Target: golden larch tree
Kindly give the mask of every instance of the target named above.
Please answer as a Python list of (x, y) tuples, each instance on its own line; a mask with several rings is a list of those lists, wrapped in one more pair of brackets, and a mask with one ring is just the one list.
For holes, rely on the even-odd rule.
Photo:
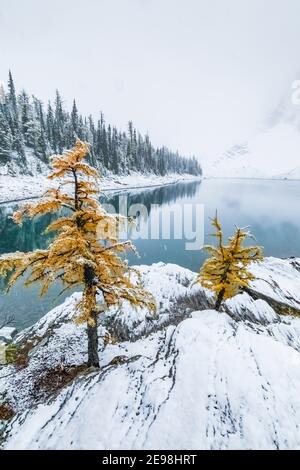
[(229, 238), (228, 244), (224, 245), (222, 228), (216, 213), (215, 218), (211, 219), (215, 232), (212, 236), (216, 237), (218, 242), (216, 247), (207, 245), (203, 248), (212, 256), (204, 262), (196, 281), (204, 287), (214, 292), (216, 297), (215, 309), (219, 311), (222, 301), (232, 297), (239, 293), (243, 287), (248, 287), (250, 281), (254, 279), (254, 275), (247, 269), (252, 262), (264, 259), (263, 258), (261, 247), (255, 246), (243, 246), (244, 241), (252, 235), (245, 229), (237, 228), (233, 236)]
[[(120, 242), (118, 238), (118, 226), (125, 218), (118, 215), (108, 214), (101, 205), (97, 198), (99, 194), (98, 186), (99, 178), (98, 172), (84, 161), (89, 151), (89, 145), (77, 139), (75, 146), (61, 155), (54, 155), (51, 160), (53, 171), (49, 178), (59, 180), (58, 189), (49, 189), (37, 204), (28, 203), (20, 210), (14, 213), (13, 220), (20, 225), (25, 217), (31, 218), (47, 213), (60, 211), (59, 217), (48, 226), (47, 232), (55, 232), (55, 238), (47, 249), (25, 253), (19, 252), (0, 256), (0, 275), (8, 277), (8, 289), (28, 271), (28, 275), (25, 281), (26, 287), (36, 282), (41, 283), (41, 295), (45, 294), (52, 283), (59, 281), (63, 283), (65, 290), (83, 285), (83, 295), (76, 307), (76, 323), (87, 323), (88, 343), (88, 366), (99, 367), (97, 323), (98, 314), (109, 306), (119, 304), (123, 299), (127, 300), (134, 306), (143, 306), (155, 311), (155, 301), (151, 294), (145, 291), (137, 280), (133, 281), (131, 275), (133, 270), (119, 255), (128, 249), (135, 250), (130, 241)], [(102, 295), (102, 303), (97, 303), (97, 294)]]

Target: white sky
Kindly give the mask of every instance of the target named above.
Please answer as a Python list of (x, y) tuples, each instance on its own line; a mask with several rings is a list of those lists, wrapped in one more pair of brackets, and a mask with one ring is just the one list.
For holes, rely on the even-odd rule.
[(68, 106), (76, 96), (79, 109), (86, 114), (103, 110), (108, 121), (124, 128), (130, 118), (141, 132), (149, 131), (154, 144), (164, 144), (184, 154), (194, 154), (198, 157), (213, 158), (228, 146), (247, 138), (261, 123), (267, 112), (276, 106), (281, 96), (289, 94), (292, 81), (300, 77), (300, 0), (50, 0), (0, 0), (0, 80), (7, 82), (7, 70), (11, 67), (17, 88), (23, 87), (45, 101), (54, 96), (55, 89), (59, 88)]

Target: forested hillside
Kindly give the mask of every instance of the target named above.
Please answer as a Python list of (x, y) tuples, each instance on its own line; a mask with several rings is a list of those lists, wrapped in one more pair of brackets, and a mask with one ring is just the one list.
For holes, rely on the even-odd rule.
[(74, 99), (71, 111), (66, 110), (60, 92), (56, 91), (55, 99), (53, 103), (49, 101), (46, 107), (36, 96), (31, 96), (24, 90), (17, 94), (11, 72), (9, 72), (7, 90), (2, 86), (0, 90), (0, 171), (4, 166), (9, 174), (16, 172), (27, 174), (32, 172), (32, 168), (41, 172), (47, 167), (50, 155), (62, 152), (73, 145), (76, 137), (90, 143), (90, 163), (103, 173), (128, 174), (134, 171), (146, 174), (151, 173), (164, 176), (169, 173), (187, 173), (198, 176), (202, 173), (201, 166), (195, 158), (185, 158), (165, 147), (155, 148), (147, 135), (143, 137), (129, 121), (127, 132), (120, 131), (115, 127), (106, 123), (102, 112), (96, 122), (92, 116), (85, 117), (80, 113)]

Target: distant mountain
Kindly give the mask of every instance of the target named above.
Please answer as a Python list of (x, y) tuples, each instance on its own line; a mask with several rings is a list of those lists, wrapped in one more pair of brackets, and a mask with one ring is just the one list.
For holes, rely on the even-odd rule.
[(225, 152), (213, 163), (204, 167), (204, 172), (206, 176), (219, 177), (274, 178), (300, 179), (300, 105), (293, 104), (290, 97), (281, 102), (279, 106), (271, 113), (267, 117), (264, 128), (255, 136), (248, 141), (234, 146)]
[(252, 167), (248, 162), (249, 151), (249, 147), (248, 143), (244, 143), (235, 145), (223, 153), (219, 159), (215, 161), (212, 165), (204, 169), (206, 176), (221, 177), (263, 177), (264, 175), (257, 169)]

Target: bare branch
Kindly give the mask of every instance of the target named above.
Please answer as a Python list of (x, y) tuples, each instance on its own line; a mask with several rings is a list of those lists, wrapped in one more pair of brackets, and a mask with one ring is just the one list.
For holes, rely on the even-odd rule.
[(9, 325), (13, 325), (11, 324), (15, 323), (15, 319), (14, 315), (10, 314), (7, 314), (0, 324), (0, 329), (1, 329)]

